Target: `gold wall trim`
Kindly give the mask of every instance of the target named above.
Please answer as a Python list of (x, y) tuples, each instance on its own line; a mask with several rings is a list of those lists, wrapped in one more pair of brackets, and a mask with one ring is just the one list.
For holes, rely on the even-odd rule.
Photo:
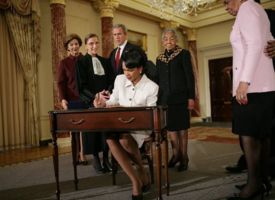
[(50, 0), (50, 4), (61, 4), (66, 5), (66, 0)]

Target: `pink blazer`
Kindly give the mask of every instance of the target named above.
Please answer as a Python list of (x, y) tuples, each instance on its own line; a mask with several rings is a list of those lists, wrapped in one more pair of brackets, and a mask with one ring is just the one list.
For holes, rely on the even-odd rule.
[(267, 15), (262, 6), (252, 0), (248, 0), (241, 5), (238, 12), (230, 37), (231, 44), (233, 49), (233, 82), (232, 95), (235, 96), (240, 81), (249, 82), (248, 94), (249, 93), (266, 92), (271, 91), (275, 91), (275, 73), (273, 67), (272, 59), (268, 58), (264, 53), (264, 49), (267, 43), (267, 41), (273, 39), (270, 30), (270, 23), (268, 19)]

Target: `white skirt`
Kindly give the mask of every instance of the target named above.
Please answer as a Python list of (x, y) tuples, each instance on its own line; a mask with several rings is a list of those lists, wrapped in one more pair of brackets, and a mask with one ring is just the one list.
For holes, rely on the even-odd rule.
[(131, 132), (130, 132), (132, 137), (135, 139), (138, 145), (138, 148), (141, 148), (143, 144), (145, 139), (150, 137), (150, 136), (152, 132), (153, 131), (133, 131)]

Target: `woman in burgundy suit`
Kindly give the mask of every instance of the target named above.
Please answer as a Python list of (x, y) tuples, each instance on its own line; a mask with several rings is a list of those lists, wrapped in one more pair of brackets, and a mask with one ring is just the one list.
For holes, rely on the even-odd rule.
[[(62, 109), (66, 110), (69, 109), (84, 108), (87, 106), (81, 102), (78, 91), (76, 85), (76, 76), (75, 69), (76, 61), (83, 55), (79, 52), (81, 44), (82, 46), (82, 41), (80, 37), (76, 34), (71, 34), (66, 37), (66, 39), (64, 43), (64, 47), (68, 53), (68, 56), (61, 61), (58, 68), (57, 75), (57, 83), (59, 94), (59, 98), (61, 103)], [(82, 134), (81, 132), (78, 145), (79, 147), (78, 164), (86, 165), (87, 161), (83, 153)]]

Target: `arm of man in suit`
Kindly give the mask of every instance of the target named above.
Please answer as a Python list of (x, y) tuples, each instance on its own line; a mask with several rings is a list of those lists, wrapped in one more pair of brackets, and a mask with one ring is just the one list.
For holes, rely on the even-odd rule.
[(270, 40), (270, 42), (269, 40), (265, 49), (265, 54), (270, 57), (273, 58), (275, 57), (275, 40)]

